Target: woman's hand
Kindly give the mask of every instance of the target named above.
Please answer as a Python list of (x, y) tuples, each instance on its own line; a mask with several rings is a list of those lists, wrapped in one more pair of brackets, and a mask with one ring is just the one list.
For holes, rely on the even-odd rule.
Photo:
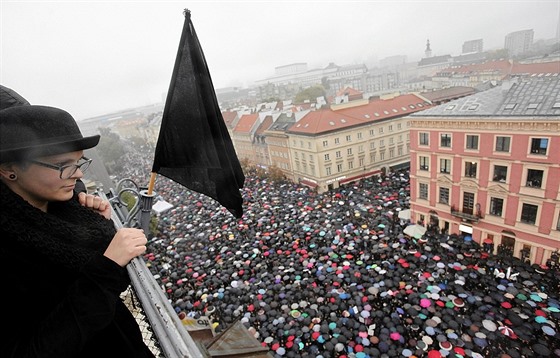
[(104, 200), (100, 197), (96, 195), (91, 194), (87, 194), (83, 192), (79, 192), (78, 197), (79, 203), (83, 206), (87, 207), (98, 213), (107, 219), (111, 219), (111, 204), (106, 200)]
[(118, 264), (122, 267), (126, 266), (133, 258), (143, 254), (146, 250), (147, 237), (144, 234), (143, 230), (134, 228), (120, 228), (117, 232), (104, 253), (104, 255)]

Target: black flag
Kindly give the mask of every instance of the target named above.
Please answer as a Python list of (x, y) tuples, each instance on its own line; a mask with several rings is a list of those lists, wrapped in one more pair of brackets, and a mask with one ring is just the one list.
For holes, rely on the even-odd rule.
[(163, 114), (161, 126), (155, 152), (152, 172), (160, 174), (190, 189), (213, 198), (230, 211), (238, 219), (243, 215), (242, 200), (239, 189), (243, 187), (245, 178), (219, 107), (207, 64), (190, 17), (190, 10), (184, 10), (185, 20), (176, 60)]

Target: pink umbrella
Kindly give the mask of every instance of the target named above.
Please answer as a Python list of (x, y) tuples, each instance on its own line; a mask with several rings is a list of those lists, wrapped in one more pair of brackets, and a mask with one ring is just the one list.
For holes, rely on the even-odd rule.
[(431, 301), (429, 299), (425, 298), (424, 298), (420, 300), (420, 306), (424, 308), (430, 307), (431, 305)]
[(390, 334), (390, 338), (396, 341), (400, 339), (401, 336), (400, 335), (398, 332), (393, 332)]

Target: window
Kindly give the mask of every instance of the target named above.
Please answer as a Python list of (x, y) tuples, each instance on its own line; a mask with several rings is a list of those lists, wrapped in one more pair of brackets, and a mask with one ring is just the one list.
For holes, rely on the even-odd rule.
[(384, 133), (384, 128), (382, 127), (380, 128), (379, 129), (379, 133), (382, 133), (380, 134)]
[(439, 190), (439, 203), (445, 204), (449, 204), (449, 188), (447, 188), (441, 187)]
[(336, 151), (335, 156), (336, 154), (336, 158), (341, 158), (341, 151)]
[(419, 166), (420, 170), (423, 170), (428, 171), (429, 169), (429, 158), (425, 156), (420, 156), (419, 159)]
[(475, 162), (465, 162), (465, 176), (468, 177), (475, 178), (477, 174), (477, 163)]
[(380, 145), (382, 148), (385, 144), (384, 143), (384, 139), (381, 139), (380, 141)]
[(329, 141), (325, 140), (323, 142), (323, 147), (328, 147), (328, 142)]
[(348, 156), (352, 155), (352, 148), (348, 148), (347, 151), (347, 155), (350, 155)]
[(494, 168), (493, 181), (501, 182), (505, 183), (507, 178), (507, 170), (508, 170), (507, 166), (495, 165)]
[(370, 136), (374, 136), (374, 129), (370, 129), (369, 132)]
[(497, 136), (496, 138), (496, 142), (495, 151), (498, 152), (509, 152), (510, 150), (510, 143), (511, 137)]
[(340, 143), (339, 138), (335, 138), (334, 140), (335, 144), (339, 144)]
[(384, 160), (385, 158), (385, 151), (381, 151), (380, 154), (380, 160)]
[(394, 158), (394, 148), (390, 148), (389, 150), (389, 154), (390, 158)]
[(402, 124), (400, 123), (397, 124), (397, 129), (400, 130), (402, 129)]
[(351, 135), (347, 135), (346, 137), (346, 141), (349, 142), (351, 141)]
[(450, 174), (451, 166), (451, 160), (449, 159), (440, 159), (440, 171), (441, 173)]
[(467, 135), (466, 138), (466, 149), (477, 150), (478, 148), (478, 142), (479, 136), (477, 135)]
[(324, 160), (327, 161), (331, 160), (330, 159), (330, 154), (325, 154), (324, 156)]
[(391, 133), (393, 130), (393, 125), (389, 125), (388, 128), (388, 129)]
[(357, 134), (357, 138), (360, 139), (362, 139), (362, 132), (358, 132)]
[(342, 172), (342, 168), (343, 170), (342, 165), (343, 164), (338, 164), (337, 167), (337, 171), (338, 173)]
[(528, 204), (524, 203), (522, 206), (522, 209), (520, 221), (524, 223), (531, 224), (535, 224), (536, 222), (538, 207), (537, 205)]
[(449, 134), (441, 134), (440, 137), (440, 147), (445, 147), (450, 148), (451, 146), (451, 135)]
[(373, 163), (376, 161), (376, 154), (377, 153), (373, 152), (371, 153), (370, 154), (370, 162)]
[(547, 155), (548, 139), (546, 138), (532, 138), (531, 141), (531, 154)]
[(325, 168), (326, 172), (326, 175), (331, 175), (331, 168), (330, 166)]
[(398, 156), (402, 156), (403, 154), (403, 149), (400, 145), (398, 148)]
[(373, 140), (370, 144), (370, 149), (373, 149), (371, 150), (375, 149), (375, 143)]
[(473, 215), (474, 203), (474, 197), (475, 197), (474, 193), (466, 192), (464, 192), (463, 197), (463, 213), (469, 214)]
[(394, 138), (392, 137), (390, 138), (389, 139), (389, 143), (390, 145), (394, 144)]
[(364, 147), (362, 144), (358, 146), (358, 151), (359, 153), (363, 153), (364, 151)]
[(353, 161), (348, 161), (348, 167), (349, 169), (353, 169), (354, 168)]
[(419, 186), (419, 199), (428, 199), (428, 184), (422, 183), (420, 183)]
[[(359, 166), (362, 167), (365, 165), (364, 162), (364, 158), (359, 158)], [(365, 168), (364, 169), (365, 171)]]
[(491, 197), (490, 202), (489, 214), (500, 217), (502, 216), (503, 204), (503, 199), (499, 198)]
[(543, 170), (540, 170), (528, 169), (526, 186), (530, 187), (541, 188), (543, 176)]

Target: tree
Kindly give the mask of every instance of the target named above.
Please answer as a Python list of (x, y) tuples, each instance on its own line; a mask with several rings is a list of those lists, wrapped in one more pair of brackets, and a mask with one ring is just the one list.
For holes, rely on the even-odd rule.
[(274, 165), (273, 165), (268, 168), (268, 175), (270, 179), (274, 182), (281, 183), (283, 183), (287, 181), (287, 179), (284, 173), (281, 169)]
[(296, 94), (294, 101), (294, 103), (303, 103), (307, 100), (311, 102), (315, 102), (318, 97), (325, 96), (326, 98), (326, 93), (325, 88), (321, 85), (317, 85), (310, 87), (303, 90)]
[(99, 154), (103, 161), (107, 170), (110, 175), (116, 174), (120, 168), (124, 165), (124, 155), (126, 152), (126, 148), (118, 134), (114, 133), (108, 128), (99, 127), (98, 129), (101, 135), (101, 138), (97, 147)]

